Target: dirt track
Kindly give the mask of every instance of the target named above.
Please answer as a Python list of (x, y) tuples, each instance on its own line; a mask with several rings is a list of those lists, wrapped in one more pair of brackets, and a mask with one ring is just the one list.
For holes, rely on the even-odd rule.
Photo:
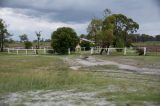
[(97, 59), (91, 56), (90, 57), (83, 59), (85, 58), (79, 58), (74, 60), (67, 58), (65, 58), (65, 61), (70, 64), (71, 67), (69, 67), (75, 70), (77, 70), (82, 67), (96, 66), (103, 65), (113, 65), (118, 66), (119, 69), (127, 70), (143, 74), (159, 75), (160, 75), (160, 69), (148, 68), (145, 67), (141, 68), (134, 66), (123, 64), (118, 63), (113, 61), (104, 60), (100, 59)]

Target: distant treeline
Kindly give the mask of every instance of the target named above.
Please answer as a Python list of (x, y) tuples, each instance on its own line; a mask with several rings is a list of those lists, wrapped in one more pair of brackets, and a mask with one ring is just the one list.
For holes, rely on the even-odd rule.
[[(15, 40), (11, 39), (13, 38), (8, 38), (10, 39), (5, 39), (5, 42), (10, 43), (21, 42), (23, 41)], [(41, 39), (40, 42), (51, 42), (51, 39)], [(37, 40), (33, 40), (32, 42), (37, 42)]]
[[(153, 36), (145, 34), (129, 34), (128, 37), (128, 39), (132, 41), (133, 42), (140, 42), (153, 41), (160, 41), (160, 35)], [(6, 42), (10, 43), (17, 42), (19, 41), (16, 41), (10, 38), (11, 39), (6, 39)], [(49, 42), (52, 40), (50, 39), (44, 39), (46, 40), (43, 39), (39, 41), (42, 42)], [(88, 38), (87, 35), (82, 34), (81, 36), (80, 34), (80, 38)], [(32, 41), (35, 42), (37, 42), (37, 40)]]
[(145, 34), (131, 34), (127, 37), (131, 40), (133, 41), (131, 42), (140, 42), (153, 41), (160, 41), (160, 35), (153, 36)]

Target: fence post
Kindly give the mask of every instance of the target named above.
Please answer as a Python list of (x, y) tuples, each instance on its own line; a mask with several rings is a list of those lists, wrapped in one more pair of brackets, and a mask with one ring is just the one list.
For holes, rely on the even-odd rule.
[(28, 53), (26, 48), (26, 50), (26, 56)]
[(126, 46), (124, 49), (124, 55), (126, 55)]
[(100, 47), (97, 47), (98, 53), (100, 52)]
[(10, 54), (10, 49), (8, 47), (8, 54)]
[(158, 54), (158, 48), (156, 48), (156, 57)]
[(46, 54), (46, 48), (44, 48), (44, 54)]
[(102, 49), (100, 46), (98, 49), (98, 53), (100, 53)]
[(18, 48), (17, 50), (17, 56), (18, 54)]
[(111, 54), (110, 53), (110, 48), (108, 48), (107, 55)]
[(91, 47), (91, 56), (93, 53), (93, 47)]
[(70, 48), (68, 48), (68, 55), (70, 55)]
[(146, 54), (146, 47), (144, 47), (144, 57)]
[(36, 49), (34, 49), (35, 55), (36, 53)]

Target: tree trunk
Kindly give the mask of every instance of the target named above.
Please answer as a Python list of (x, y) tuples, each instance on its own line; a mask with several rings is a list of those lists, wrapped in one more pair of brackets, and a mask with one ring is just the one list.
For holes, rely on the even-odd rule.
[(38, 50), (39, 48), (39, 39), (38, 41)]
[(100, 52), (100, 54), (101, 56), (104, 50), (103, 47)]
[(3, 52), (3, 43), (1, 43), (1, 52)]
[(0, 41), (1, 39), (0, 44), (0, 51), (3, 52), (4, 44), (4, 38), (2, 34)]
[(38, 47), (36, 44), (36, 54), (38, 54), (38, 49), (37, 51)]
[(1, 42), (2, 42), (0, 37), (0, 50), (1, 52), (1, 46), (2, 48), (1, 44), (2, 46)]
[[(106, 48), (105, 44), (104, 46), (103, 44), (101, 51), (100, 50), (100, 54), (101, 56), (104, 50), (105, 50), (106, 54), (108, 51), (108, 49), (106, 50), (106, 49), (103, 48)], [(106, 47), (109, 48), (110, 44), (109, 42), (107, 45), (108, 46)]]
[(39, 36), (37, 40), (38, 42), (38, 50), (40, 47), (40, 40)]

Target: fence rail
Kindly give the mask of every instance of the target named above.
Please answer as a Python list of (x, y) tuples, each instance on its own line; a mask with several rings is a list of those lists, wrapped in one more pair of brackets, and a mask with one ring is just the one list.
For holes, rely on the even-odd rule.
[(94, 55), (92, 54), (99, 54), (100, 53), (102, 49), (106, 51), (107, 51), (107, 55), (111, 55), (116, 52), (117, 54), (118, 52), (116, 51), (121, 51), (118, 53), (121, 53), (123, 55), (132, 54), (130, 53), (134, 54), (133, 53), (135, 54), (137, 52), (136, 49), (140, 49), (143, 50), (143, 55), (146, 55), (147, 53), (147, 48), (145, 47), (131, 48), (125, 48), (127, 47), (123, 48), (104, 48), (96, 47), (92, 47), (90, 53), (90, 54)]
[(16, 55), (21, 54), (27, 54), (25, 55), (34, 54), (50, 54), (48, 52), (51, 50), (51, 51), (55, 51), (53, 49), (45, 49), (47, 48), (41, 49), (21, 49), (9, 48), (4, 49), (9, 53), (7, 54), (18, 54)]
[[(71, 51), (69, 47), (68, 49), (68, 53), (69, 55), (73, 53), (80, 53), (89, 55), (89, 54), (93, 55), (94, 54), (100, 54), (100, 53), (102, 50), (103, 48), (103, 51), (106, 51), (106, 54), (109, 55), (127, 55), (132, 56), (132, 55), (136, 56), (134, 55), (139, 55), (138, 50), (139, 50), (143, 53), (140, 55), (152, 55), (150, 56), (155, 55), (160, 56), (160, 48), (154, 50), (147, 47), (137, 47), (125, 48), (127, 47), (123, 48), (107, 48), (95, 47), (91, 47), (90, 51), (86, 51), (84, 47), (83, 48), (77, 49), (74, 50), (76, 51)], [(50, 54), (56, 54), (56, 50), (55, 52), (54, 49), (50, 49), (46, 48), (42, 49), (33, 49), (35, 48), (29, 49), (21, 49), (9, 48), (5, 48), (5, 51), (9, 54), (18, 54), (16, 55), (20, 54), (31, 55), (41, 54), (45, 55)]]

